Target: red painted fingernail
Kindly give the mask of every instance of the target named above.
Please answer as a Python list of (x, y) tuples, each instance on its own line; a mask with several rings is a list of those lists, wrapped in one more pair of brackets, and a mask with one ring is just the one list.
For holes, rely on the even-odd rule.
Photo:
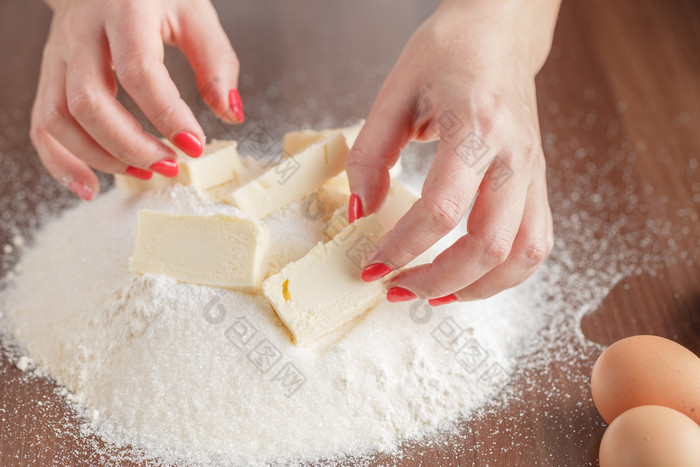
[(392, 270), (390, 267), (382, 263), (373, 263), (364, 268), (361, 274), (362, 280), (366, 282), (371, 282), (379, 279), (389, 274)]
[(354, 194), (350, 195), (348, 211), (349, 222), (352, 223), (359, 218), (363, 217), (363, 213), (362, 204), (360, 198)]
[(436, 306), (448, 304), (454, 302), (458, 300), (457, 296), (453, 293), (445, 296), (431, 299), (428, 300), (428, 303), (432, 306)]
[(131, 166), (129, 166), (125, 172), (126, 174), (139, 179), (144, 180), (148, 180), (152, 177), (153, 173), (147, 170), (141, 169)]
[(203, 149), (202, 143), (200, 141), (195, 135), (187, 131), (183, 131), (174, 135), (172, 138), (173, 143), (188, 156), (195, 158), (201, 156)]
[(236, 119), (239, 123), (243, 123), (245, 119), (241, 98), (238, 89), (231, 89), (229, 92), (229, 102), (230, 108), (235, 115)]
[(92, 189), (86, 184), (82, 182), (76, 181), (71, 181), (69, 184), (69, 188), (78, 196), (85, 201), (91, 201), (94, 194)]
[(158, 161), (150, 166), (150, 169), (164, 176), (169, 177), (175, 177), (179, 171), (179, 167), (176, 161), (171, 159), (164, 159), (159, 161)]
[(407, 289), (400, 287), (393, 287), (387, 290), (387, 300), (390, 302), (401, 302), (411, 300), (417, 297), (414, 293)]

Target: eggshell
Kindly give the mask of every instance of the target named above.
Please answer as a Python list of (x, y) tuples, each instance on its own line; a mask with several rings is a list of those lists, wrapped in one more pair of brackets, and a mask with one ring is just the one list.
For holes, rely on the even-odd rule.
[(600, 356), (594, 366), (591, 378), (591, 389), (594, 402), (599, 412), (606, 422), (610, 423), (620, 414), (634, 407), (645, 405), (659, 405), (674, 409), (693, 419), (696, 423), (700, 423), (700, 358), (684, 347), (670, 340), (655, 336), (641, 335), (623, 339), (609, 346)]
[(599, 456), (600, 467), (700, 467), (700, 426), (688, 417), (675, 410), (665, 407), (648, 405), (634, 408), (618, 416), (610, 425), (605, 432), (600, 445)]

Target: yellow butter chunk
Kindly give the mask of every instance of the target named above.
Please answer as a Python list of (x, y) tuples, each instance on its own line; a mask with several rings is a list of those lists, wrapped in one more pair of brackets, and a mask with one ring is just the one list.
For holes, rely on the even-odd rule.
[(290, 157), (296, 155), (304, 149), (312, 144), (337, 133), (342, 133), (348, 146), (352, 147), (365, 121), (363, 120), (354, 125), (346, 127), (320, 130), (314, 130), (308, 129), (289, 132), (285, 133), (283, 137), (283, 157)]
[(397, 180), (392, 180), (386, 199), (380, 208), (377, 212), (378, 217), (387, 230), (392, 229), (403, 215), (405, 215), (412, 206), (418, 199), (416, 195), (410, 191), (407, 187)]
[(283, 158), (280, 163), (269, 169), (257, 178), (220, 197), (223, 201), (234, 205), (251, 217), (259, 219), (282, 207), (299, 199), (322, 186), (325, 181), (339, 173), (343, 170), (348, 151), (344, 136), (340, 132), (313, 144), (291, 158)]
[(228, 288), (258, 289), (262, 278), (261, 264), (268, 247), (268, 235), (264, 225), (252, 219), (240, 218), (222, 214), (210, 215), (176, 215), (141, 209), (138, 214), (138, 225), (136, 243), (130, 265), (134, 272), (166, 275), (183, 282)]
[[(345, 127), (320, 130), (312, 130), (308, 129), (290, 132), (286, 133), (283, 138), (283, 157), (289, 157), (295, 155), (305, 148), (314, 143), (337, 132), (342, 133), (346, 140), (348, 147), (352, 147), (363, 126), (366, 121), (362, 120), (354, 125)], [(324, 187), (343, 193), (349, 196), (350, 192), (346, 171), (342, 172), (328, 180), (324, 185)], [(390, 170), (390, 176), (393, 178), (397, 177), (402, 171), (402, 167), (400, 158)]]
[(263, 292), (280, 318), (291, 332), (297, 344), (308, 342), (335, 329), (373, 307), (385, 295), (385, 287), (381, 281), (365, 282), (361, 280), (361, 261), (386, 231), (376, 215), (370, 215), (348, 226), (327, 243), (318, 245), (297, 261), (290, 263), (277, 273), (266, 279), (262, 284)]
[[(418, 199), (407, 187), (397, 180), (393, 179), (390, 186), (386, 199), (376, 214), (386, 231), (391, 230), (402, 216), (406, 214), (411, 207)], [(327, 238), (331, 238), (348, 225), (347, 205), (344, 205), (336, 209), (326, 225), (323, 232)]]
[[(346, 194), (348, 197), (350, 194), (350, 190), (348, 177), (346, 171), (343, 171), (327, 181), (324, 185), (325, 188), (334, 190), (338, 192)], [(392, 180), (399, 176), (402, 171), (402, 166), (400, 158), (389, 170), (389, 174)]]
[(160, 188), (178, 183), (185, 185), (192, 185), (203, 191), (230, 181), (235, 181), (241, 177), (244, 169), (237, 151), (237, 142), (232, 140), (214, 140), (204, 146), (203, 153), (199, 158), (191, 158), (175, 147), (168, 140), (162, 141), (173, 148), (177, 155), (176, 159), (180, 168), (177, 177), (166, 177), (156, 173), (148, 180), (142, 180), (122, 174), (115, 175), (115, 184), (121, 189), (138, 192)]

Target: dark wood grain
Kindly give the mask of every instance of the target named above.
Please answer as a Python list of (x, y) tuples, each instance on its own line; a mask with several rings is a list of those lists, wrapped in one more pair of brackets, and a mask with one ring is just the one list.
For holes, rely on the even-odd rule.
[[(581, 269), (591, 267), (566, 221), (573, 209), (590, 215), (591, 222), (599, 222), (601, 236), (624, 215), (622, 232), (630, 237), (648, 230), (653, 242), (638, 246), (639, 255), (653, 255), (656, 266), (622, 278), (597, 308), (582, 319), (581, 329), (590, 340), (605, 345), (630, 334), (649, 333), (669, 337), (700, 354), (700, 223), (697, 218), (700, 199), (700, 3), (696, 1), (572, 0), (563, 2), (551, 57), (537, 80), (543, 137), (557, 136), (548, 145), (550, 191), (556, 231), (580, 252)], [(241, 90), (249, 119), (265, 125), (274, 137), (299, 125), (341, 124), (363, 117), (406, 40), (437, 3), (424, 1), (336, 2), (250, 0), (217, 3), (221, 19), (242, 62)], [(554, 355), (540, 366), (525, 366), (516, 376), (509, 399), (463, 424), (462, 437), (446, 438), (463, 448), (407, 445), (402, 465), (596, 465), (598, 444), (605, 427), (590, 399), (586, 381), (598, 352), (586, 347), (574, 361), (557, 360), (558, 350), (574, 342), (573, 335), (563, 335), (549, 347)], [(0, 224), (0, 245), (6, 244), (16, 231), (33, 227), (30, 215), (39, 208), (57, 210), (76, 201), (44, 173), (28, 140), (29, 111), (37, 79), (41, 52), (51, 14), (39, 1), (6, 0), (0, 3), (0, 194), (1, 220), (17, 214), (17, 222)], [(91, 465), (104, 461), (88, 439), (79, 437), (74, 416), (44, 379), (26, 379), (5, 357), (0, 360), (0, 465), (48, 464), (54, 461)], [(166, 61), (187, 102), (201, 110), (191, 72), (180, 55), (169, 50)], [(596, 211), (590, 201), (594, 193), (603, 194), (608, 183), (625, 193), (617, 207)], [(219, 125), (202, 110), (199, 114), (210, 137), (237, 136), (238, 130)], [(590, 192), (579, 190), (592, 163), (601, 179), (589, 178)], [(6, 275), (17, 257), (4, 255), (0, 272)], [(599, 271), (617, 268), (611, 257), (599, 259)], [(50, 427), (61, 419), (69, 423), (63, 436)], [(588, 148), (584, 160), (576, 159), (576, 148)], [(649, 229), (648, 221), (661, 222), (660, 228)], [(133, 104), (123, 95), (124, 103), (136, 112)], [(570, 186), (580, 187), (574, 198)]]

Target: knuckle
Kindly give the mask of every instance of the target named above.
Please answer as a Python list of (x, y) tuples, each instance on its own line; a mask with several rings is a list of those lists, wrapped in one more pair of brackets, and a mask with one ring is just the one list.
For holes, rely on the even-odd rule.
[(429, 199), (425, 200), (425, 209), (427, 213), (427, 219), (431, 226), (441, 231), (448, 231), (454, 228), (460, 221), (464, 214), (464, 209), (459, 203), (448, 197), (438, 197), (440, 198)]
[(529, 165), (533, 164), (543, 157), (543, 152), (538, 138), (533, 135), (530, 135), (525, 139), (522, 154), (522, 158), (525, 163)]
[(31, 142), (36, 146), (39, 141), (43, 138), (45, 130), (42, 125), (40, 117), (39, 118), (40, 111), (35, 107), (31, 114), (30, 123), (29, 134)]
[(484, 300), (494, 295), (494, 292), (491, 290), (483, 287), (479, 287), (469, 291), (469, 299), (476, 301)]
[(445, 297), (453, 293), (442, 287), (432, 287), (423, 294), (424, 298), (438, 298)]
[[(392, 141), (388, 142), (384, 141), (377, 144), (366, 141), (360, 142), (361, 132), (352, 148), (349, 151), (346, 165), (357, 168), (374, 167), (388, 167), (394, 163), (400, 152), (401, 148), (397, 143)], [(371, 148), (369, 151), (364, 148)]]
[(170, 121), (176, 113), (178, 103), (169, 103), (167, 102), (162, 104), (157, 108), (153, 114), (154, 123), (160, 122), (164, 123)]
[(346, 169), (351, 170), (362, 168), (365, 165), (362, 160), (366, 158), (362, 150), (352, 147), (348, 153), (346, 161)]
[(504, 230), (496, 230), (488, 236), (484, 244), (484, 255), (488, 264), (494, 266), (501, 264), (506, 261), (511, 252), (513, 241), (513, 236), (511, 233)]
[(440, 280), (441, 274), (435, 262), (427, 264), (427, 267), (423, 268), (420, 275), (418, 277), (418, 281), (421, 286), (420, 289), (423, 296), (430, 298), (435, 298), (447, 296), (451, 293), (445, 286), (446, 285), (444, 280)]
[(122, 147), (116, 157), (120, 160), (130, 165), (139, 166), (143, 164), (137, 163), (138, 159), (138, 143), (131, 142), (126, 145)]
[(229, 66), (231, 67), (238, 68), (240, 65), (239, 59), (233, 49), (227, 44), (222, 44), (217, 47), (217, 55), (220, 59), (219, 63), (225, 66)]
[(366, 167), (373, 166), (372, 161), (373, 158), (369, 156), (369, 154), (362, 149), (354, 146), (350, 150), (347, 157), (347, 161), (346, 165), (350, 168), (362, 168)]
[(501, 109), (495, 109), (488, 112), (486, 117), (488, 124), (487, 128), (490, 134), (502, 132), (501, 131), (509, 125), (510, 119), (508, 115)]
[(366, 178), (375, 179), (379, 177), (389, 179), (389, 173), (388, 175), (389, 166), (386, 165), (386, 159), (381, 152), (371, 155), (362, 149), (353, 147), (349, 152), (346, 161), (346, 169), (349, 174), (353, 174), (357, 177), (361, 174)]
[(480, 108), (477, 113), (479, 126), (484, 139), (490, 139), (491, 136), (501, 131), (509, 125), (509, 118), (506, 110), (501, 108), (498, 102), (496, 101)]
[(71, 114), (77, 117), (89, 116), (95, 112), (98, 108), (99, 103), (99, 99), (98, 95), (87, 87), (83, 87), (71, 93), (68, 97), (68, 108)]
[(47, 105), (42, 109), (39, 120), (40, 124), (44, 128), (50, 133), (54, 133), (58, 128), (62, 122), (65, 118), (64, 112), (61, 111), (57, 106), (53, 105)]
[(148, 65), (149, 61), (143, 53), (137, 49), (131, 49), (130, 51), (123, 54), (115, 61), (115, 73), (120, 82), (126, 86), (135, 86), (142, 85), (150, 76), (149, 66)]
[(540, 239), (535, 239), (528, 242), (524, 252), (524, 259), (528, 268), (541, 264), (548, 255), (551, 250), (548, 247), (547, 242)]

